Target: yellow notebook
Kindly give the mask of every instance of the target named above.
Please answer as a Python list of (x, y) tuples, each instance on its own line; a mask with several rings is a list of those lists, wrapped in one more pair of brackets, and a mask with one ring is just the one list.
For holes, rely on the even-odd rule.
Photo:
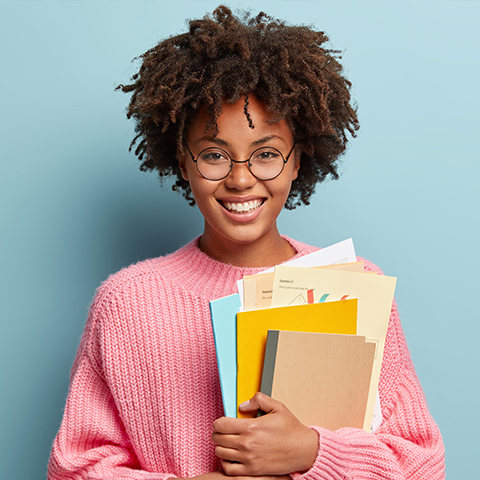
[[(256, 392), (260, 391), (266, 341), (269, 330), (284, 330), (300, 332), (334, 333), (343, 334), (356, 334), (357, 314), (357, 299), (350, 299), (331, 302), (298, 305), (241, 312), (237, 313), (237, 405), (251, 398)], [(238, 417), (250, 417), (255, 415), (238, 412)]]

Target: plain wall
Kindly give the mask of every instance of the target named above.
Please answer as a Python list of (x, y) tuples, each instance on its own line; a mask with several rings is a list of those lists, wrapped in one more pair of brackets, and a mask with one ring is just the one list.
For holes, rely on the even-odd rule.
[[(98, 285), (111, 273), (135, 261), (171, 252), (202, 232), (202, 217), (172, 190), (168, 181), (162, 188), (154, 175), (140, 173), (135, 156), (127, 152), (134, 126), (124, 116), (129, 96), (113, 90), (118, 83), (127, 83), (138, 65), (129, 62), (164, 37), (185, 30), (185, 17), (194, 18), (213, 10), (217, 1), (0, 2), (1, 101), (0, 106), (0, 216), (1, 422), (0, 447), (2, 479), (17, 480), (44, 478), (51, 444), (61, 421), (71, 367), (91, 299)], [(479, 2), (457, 1), (374, 2), (356, 1), (273, 1), (229, 2), (230, 7), (253, 6), (294, 23), (311, 23), (329, 34), (334, 47), (343, 50), (343, 61), (359, 110), (361, 128), (343, 160), (341, 179), (320, 186), (310, 206), (280, 215), (280, 232), (321, 247), (352, 236), (358, 254), (380, 265), (386, 274), (398, 277), (396, 296), (407, 340), (432, 414), (443, 432), (447, 453), (447, 478), (471, 478), (477, 450), (479, 379), (479, 312), (474, 306), (478, 297), (479, 171), (478, 137), (480, 128), (478, 82), (480, 63)]]

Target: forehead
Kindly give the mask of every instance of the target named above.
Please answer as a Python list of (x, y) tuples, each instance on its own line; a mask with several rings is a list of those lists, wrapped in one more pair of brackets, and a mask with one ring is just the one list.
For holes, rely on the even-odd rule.
[(232, 104), (223, 102), (221, 112), (216, 122), (218, 130), (215, 136), (213, 128), (207, 129), (210, 120), (206, 106), (201, 109), (191, 124), (187, 134), (187, 138), (193, 141), (208, 137), (210, 138), (215, 137), (228, 141), (235, 139), (246, 141), (254, 140), (259, 138), (272, 135), (279, 137), (287, 142), (292, 138), (291, 132), (285, 120), (271, 123), (272, 113), (267, 110), (264, 103), (255, 96), (251, 94), (246, 102), (246, 97), (242, 96), (238, 101)]

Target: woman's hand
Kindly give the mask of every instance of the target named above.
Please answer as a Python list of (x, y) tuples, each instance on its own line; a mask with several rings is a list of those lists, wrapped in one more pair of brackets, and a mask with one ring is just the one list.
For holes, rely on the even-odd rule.
[(236, 477), (233, 479), (225, 474), (224, 472), (219, 471), (215, 471), (186, 479), (172, 478), (167, 480), (292, 480), (289, 475), (273, 476), (260, 476), (254, 477), (242, 476)]
[(265, 416), (244, 419), (223, 417), (216, 420), (213, 425), (214, 429), (212, 440), (217, 445), (216, 454), (221, 459), (223, 469), (228, 476), (284, 475), (294, 472), (308, 470), (313, 464), (317, 454), (319, 441), (317, 433), (304, 425), (281, 403), (261, 393), (257, 393), (251, 400), (241, 405), (240, 409), (245, 412), (259, 409), (265, 412)]

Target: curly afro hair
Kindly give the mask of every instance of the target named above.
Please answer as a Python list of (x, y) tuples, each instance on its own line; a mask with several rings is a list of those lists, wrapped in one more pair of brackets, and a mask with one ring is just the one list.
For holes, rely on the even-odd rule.
[[(261, 12), (256, 17), (246, 11), (236, 16), (226, 6), (219, 6), (212, 14), (189, 22), (189, 31), (162, 41), (139, 57), (142, 61), (139, 72), (132, 77), (132, 84), (117, 86), (124, 92), (133, 92), (126, 116), (134, 119), (136, 135), (130, 146), (141, 161), (141, 171), (156, 170), (161, 178), (172, 176), (177, 179), (172, 189), (180, 190), (191, 205), (195, 204), (188, 182), (183, 180), (176, 155), (184, 153), (184, 139), (191, 121), (202, 107), (206, 108), (210, 118), (206, 129), (217, 134), (217, 121), (222, 109), (222, 102), (234, 103), (244, 96), (254, 94), (272, 114), (271, 121), (275, 122), (286, 119), (301, 153), (301, 166), (298, 177), (293, 183), (285, 207), (291, 209), (303, 203), (308, 204), (317, 184), (329, 176), (338, 179), (337, 162), (347, 145), (347, 130), (353, 138), (359, 127), (355, 106), (351, 104), (350, 90), (351, 84), (342, 74), (342, 67), (338, 61), (339, 51), (322, 47), (329, 39), (324, 33), (305, 26), (290, 26)], [(254, 129), (246, 104), (245, 115)]]

